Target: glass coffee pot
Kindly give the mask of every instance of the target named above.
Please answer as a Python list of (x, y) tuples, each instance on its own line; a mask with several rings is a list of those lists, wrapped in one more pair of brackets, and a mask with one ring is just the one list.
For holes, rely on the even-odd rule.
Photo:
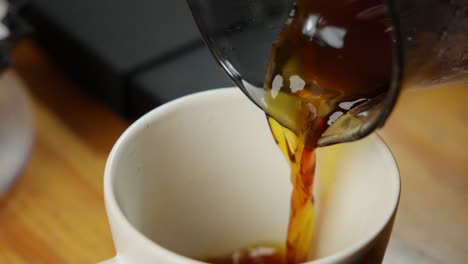
[[(227, 0), (188, 0), (194, 18), (210, 50), (225, 72), (256, 105), (283, 125), (294, 131), (289, 111), (282, 111), (281, 106), (298, 99), (294, 96), (284, 97), (280, 105), (275, 105), (275, 101), (271, 101), (269, 107), (265, 103), (265, 99), (272, 90), (265, 88), (265, 78), (269, 69), (272, 48), (285, 27), (300, 19), (298, 32), (308, 36), (313, 41), (329, 49), (339, 49), (350, 43), (350, 32), (360, 30), (349, 26), (364, 20), (388, 24), (385, 30), (390, 35), (391, 59), (380, 64), (376, 57), (381, 55), (378, 47), (370, 48), (376, 40), (371, 37), (360, 37), (359, 42), (364, 44), (355, 58), (357, 70), (360, 66), (360, 54), (363, 59), (369, 58), (377, 68), (388, 62), (390, 73), (385, 92), (358, 104), (348, 106), (345, 113), (336, 118), (318, 140), (319, 147), (360, 139), (383, 125), (393, 108), (401, 89), (427, 87), (468, 86), (468, 0), (323, 0), (315, 0), (317, 11), (299, 15), (296, 8), (305, 0), (245, 0), (241, 1)], [(341, 18), (350, 13), (354, 14), (346, 24)], [(317, 65), (325, 65), (328, 61), (316, 61)], [(338, 63), (337, 68), (342, 66)]]

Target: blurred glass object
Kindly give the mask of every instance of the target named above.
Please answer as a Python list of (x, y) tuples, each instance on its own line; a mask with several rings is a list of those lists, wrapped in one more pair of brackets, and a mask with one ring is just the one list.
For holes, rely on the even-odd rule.
[(8, 70), (10, 63), (9, 56), (11, 47), (18, 37), (25, 33), (25, 23), (17, 16), (18, 6), (12, 5), (6, 1), (0, 0), (0, 197), (11, 186), (15, 178), (20, 172), (28, 158), (33, 144), (34, 130), (33, 120), (30, 107), (30, 101), (26, 91), (25, 86), (13, 70)]
[(5, 192), (19, 173), (27, 160), (33, 144), (34, 128), (29, 97), (26, 92), (23, 84), (13, 71), (8, 70), (0, 75), (0, 169), (0, 194)]

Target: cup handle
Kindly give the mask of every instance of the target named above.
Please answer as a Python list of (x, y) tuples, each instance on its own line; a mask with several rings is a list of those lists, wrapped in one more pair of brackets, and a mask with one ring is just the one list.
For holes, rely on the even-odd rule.
[(99, 264), (121, 264), (118, 260), (117, 262), (117, 258), (115, 257), (98, 263)]

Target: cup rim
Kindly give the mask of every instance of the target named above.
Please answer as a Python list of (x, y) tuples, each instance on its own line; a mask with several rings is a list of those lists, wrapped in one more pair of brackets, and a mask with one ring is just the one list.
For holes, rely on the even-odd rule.
[[(194, 264), (206, 264), (206, 262), (197, 260), (181, 255), (163, 247), (146, 236), (130, 223), (122, 211), (117, 202), (113, 186), (115, 175), (114, 170), (116, 159), (125, 140), (145, 128), (147, 124), (152, 122), (167, 114), (185, 104), (203, 100), (209, 100), (214, 97), (240, 95), (244, 96), (238, 88), (234, 87), (225, 87), (194, 93), (181, 97), (157, 107), (141, 117), (128, 127), (115, 143), (106, 162), (104, 174), (104, 198), (107, 211), (108, 217), (113, 219), (119, 226), (123, 226), (132, 237), (141, 242), (141, 246), (152, 251), (156, 250), (159, 254), (164, 255), (176, 262), (183, 262)], [(352, 246), (338, 252), (332, 255), (316, 260), (309, 261), (303, 264), (323, 264), (332, 263), (349, 257), (366, 247), (370, 242), (376, 238), (387, 225), (395, 213), (398, 206), (401, 189), (401, 183), (399, 169), (395, 159), (388, 146), (380, 136), (374, 133), (370, 135), (376, 143), (380, 149), (386, 150), (387, 159), (396, 170), (393, 180), (396, 187), (393, 192), (392, 210), (389, 210), (384, 222), (370, 235)]]

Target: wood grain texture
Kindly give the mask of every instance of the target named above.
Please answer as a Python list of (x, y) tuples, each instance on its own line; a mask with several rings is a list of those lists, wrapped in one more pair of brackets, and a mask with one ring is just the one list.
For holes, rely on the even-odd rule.
[[(61, 263), (94, 263), (115, 255), (103, 203), (102, 182), (104, 164), (111, 147), (128, 124), (83, 92), (39, 49), (29, 41), (23, 41), (15, 51), (14, 56), (17, 72), (25, 80), (32, 95), (37, 125), (37, 139), (31, 158), (14, 187), (0, 203), (0, 264)], [(394, 153), (400, 168), (402, 179), (402, 196), (392, 239), (384, 263), (392, 264), (409, 263), (465, 263), (468, 258), (468, 108), (465, 103), (468, 99), (468, 87), (455, 87), (446, 89), (409, 91), (404, 93), (390, 119), (381, 133)]]
[(394, 232), (385, 263), (465, 263), (468, 259), (468, 103), (468, 87), (451, 87), (449, 88), (424, 90), (424, 89), (405, 91), (399, 101), (396, 108), (381, 133), (393, 152), (399, 166), (402, 180), (402, 195)]
[(33, 108), (36, 120), (36, 140), (30, 159), (12, 190), (7, 193), (0, 206), (0, 263), (10, 264), (43, 263), (95, 263), (114, 255), (110, 231), (107, 223), (103, 200), (102, 181), (104, 167), (107, 156), (113, 144), (126, 127), (126, 123), (100, 104), (86, 95), (71, 81), (38, 49), (31, 42), (27, 41), (20, 44), (14, 53), (15, 66), (18, 73), (25, 81), (33, 98)]

